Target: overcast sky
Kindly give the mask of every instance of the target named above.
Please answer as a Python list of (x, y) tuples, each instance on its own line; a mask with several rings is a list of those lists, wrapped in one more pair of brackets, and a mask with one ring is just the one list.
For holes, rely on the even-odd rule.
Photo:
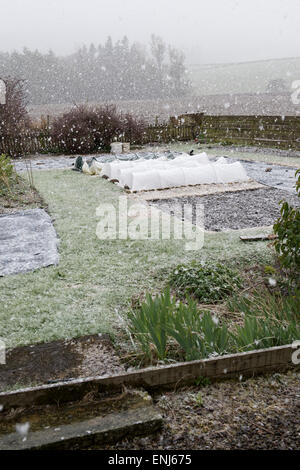
[(25, 46), (31, 49), (37, 48), (43, 51), (50, 49), (59, 54), (71, 53), (79, 46), (85, 43), (103, 43), (109, 34), (115, 41), (126, 34), (130, 40), (148, 44), (152, 33), (159, 35), (166, 41), (184, 50), (189, 63), (203, 63), (230, 62), (300, 56), (300, 0), (0, 0), (0, 51), (20, 50)]

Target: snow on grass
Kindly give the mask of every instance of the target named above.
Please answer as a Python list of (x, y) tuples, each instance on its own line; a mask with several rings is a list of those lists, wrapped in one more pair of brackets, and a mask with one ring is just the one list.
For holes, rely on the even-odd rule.
[(239, 232), (206, 234), (204, 248), (198, 252), (185, 250), (185, 241), (142, 241), (122, 240), (100, 241), (96, 236), (96, 228), (99, 218), (96, 214), (96, 208), (103, 202), (117, 202), (121, 189), (106, 180), (88, 176), (67, 170), (53, 170), (49, 171), (34, 172), (34, 183), (48, 205), (50, 214), (54, 219), (54, 224), (60, 239), (60, 262), (58, 266), (40, 269), (33, 272), (0, 278), (1, 305), (0, 318), (0, 335), (8, 347), (96, 333), (116, 333), (120, 314), (127, 309), (132, 295), (151, 289), (158, 290), (162, 287), (164, 280), (162, 273), (178, 263), (187, 262), (193, 259), (204, 260), (211, 259), (232, 261), (240, 259), (242, 263), (255, 263), (263, 258), (268, 261), (271, 252), (266, 243), (246, 244), (239, 241)]

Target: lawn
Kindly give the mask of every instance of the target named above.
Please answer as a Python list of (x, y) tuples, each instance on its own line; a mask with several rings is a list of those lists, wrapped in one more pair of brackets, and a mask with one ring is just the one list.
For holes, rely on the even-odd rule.
[[(121, 189), (104, 179), (91, 177), (68, 170), (34, 171), (34, 184), (48, 207), (60, 240), (60, 262), (58, 266), (40, 269), (34, 272), (0, 278), (1, 305), (0, 320), (0, 336), (9, 347), (97, 333), (109, 333), (115, 338), (120, 324), (120, 317), (128, 308), (132, 296), (148, 290), (159, 291), (164, 283), (164, 271), (179, 263), (196, 259), (225, 261), (230, 264), (253, 265), (259, 262), (270, 262), (273, 250), (264, 242), (244, 244), (239, 239), (240, 231), (221, 233), (210, 233), (205, 235), (204, 247), (199, 251), (186, 251), (184, 241), (144, 241), (122, 240), (100, 241), (96, 235), (96, 228), (99, 218), (96, 214), (96, 208), (103, 202), (118, 203), (118, 196), (122, 193)], [(251, 229), (246, 232), (256, 233), (257, 229)]]

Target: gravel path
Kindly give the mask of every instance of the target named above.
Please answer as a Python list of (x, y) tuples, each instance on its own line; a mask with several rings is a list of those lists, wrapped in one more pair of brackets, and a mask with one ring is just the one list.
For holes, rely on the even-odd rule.
[(216, 144), (209, 144), (207, 148), (223, 149), (225, 156), (228, 151), (228, 149), (233, 150), (237, 152), (244, 153), (249, 153), (266, 154), (270, 155), (271, 154), (282, 157), (286, 158), (293, 157), (298, 157), (300, 162), (300, 154), (299, 150), (295, 150), (291, 149), (288, 150), (269, 147), (242, 146), (234, 146), (236, 145), (227, 146)]
[[(249, 161), (240, 161), (246, 171), (248, 176), (252, 179), (258, 182), (266, 185), (272, 187), (277, 188), (291, 192), (295, 192), (295, 182), (296, 184), (295, 174), (296, 168), (289, 167), (285, 167), (280, 165), (270, 164), (261, 162)], [(238, 160), (227, 158), (230, 164)]]
[(240, 191), (236, 192), (192, 197), (186, 197), (154, 201), (150, 203), (166, 212), (171, 212), (178, 217), (182, 217), (182, 207), (186, 204), (190, 207), (194, 205), (193, 210), (186, 210), (184, 216), (185, 220), (189, 220), (198, 225), (203, 225), (202, 218), (202, 212), (199, 204), (204, 206), (205, 230), (220, 231), (226, 229), (241, 229), (251, 227), (265, 226), (272, 225), (277, 217), (280, 215), (279, 206), (279, 200), (284, 199), (295, 206), (300, 206), (300, 201), (297, 196), (278, 189), (268, 188), (266, 189), (257, 189), (249, 191)]
[(27, 171), (27, 168), (32, 168), (32, 170), (40, 170), (61, 169), (71, 167), (73, 162), (75, 161), (75, 157), (59, 156), (52, 157), (46, 156), (41, 156), (37, 157), (33, 157), (26, 159), (21, 159), (13, 161), (16, 171), (19, 172)]
[[(30, 162), (32, 170), (44, 170), (72, 168), (73, 165), (77, 156), (66, 155), (56, 156), (51, 156), (40, 155), (26, 159), (21, 159), (13, 161), (17, 172), (27, 171), (28, 166)], [(106, 153), (102, 154), (84, 155), (83, 158), (88, 159), (95, 157), (100, 162), (108, 162), (112, 161), (116, 158), (123, 160), (129, 160), (141, 158), (152, 159), (154, 154), (156, 157), (174, 155), (178, 156), (181, 152), (171, 152), (166, 150), (154, 153), (149, 151), (131, 152), (128, 154), (114, 155)]]

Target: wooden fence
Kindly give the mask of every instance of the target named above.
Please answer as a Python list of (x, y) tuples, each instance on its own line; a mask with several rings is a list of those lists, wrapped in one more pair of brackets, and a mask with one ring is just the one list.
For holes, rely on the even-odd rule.
[[(142, 143), (165, 143), (177, 141), (189, 141), (197, 139), (200, 143), (217, 143), (241, 145), (249, 145), (287, 149), (300, 150), (300, 116), (214, 116), (199, 114), (186, 114), (170, 120), (167, 124), (155, 125), (148, 126), (144, 134)], [(5, 153), (12, 156), (41, 153), (60, 153), (60, 142), (46, 132), (32, 131), (15, 137), (0, 134), (0, 154)], [(121, 140), (130, 142), (130, 136), (126, 135)]]
[(0, 135), (0, 154), (4, 153), (13, 157), (25, 155), (31, 155), (41, 153), (59, 153), (59, 142), (57, 141), (47, 133), (31, 132), (32, 133), (21, 134), (15, 137), (7, 135)]
[(171, 119), (169, 125), (153, 126), (149, 126), (145, 139), (149, 142), (163, 142), (197, 140), (204, 143), (217, 143), (260, 146), (265, 147), (275, 147), (279, 148), (300, 150), (300, 116), (288, 116), (284, 117), (278, 116), (216, 116), (202, 115), (202, 117), (197, 119), (197, 115), (182, 115), (177, 120)]
[(204, 116), (201, 130), (203, 133), (203, 138), (209, 142), (220, 142), (244, 145), (250, 145), (300, 150), (300, 116), (288, 116), (284, 117), (278, 116)]

